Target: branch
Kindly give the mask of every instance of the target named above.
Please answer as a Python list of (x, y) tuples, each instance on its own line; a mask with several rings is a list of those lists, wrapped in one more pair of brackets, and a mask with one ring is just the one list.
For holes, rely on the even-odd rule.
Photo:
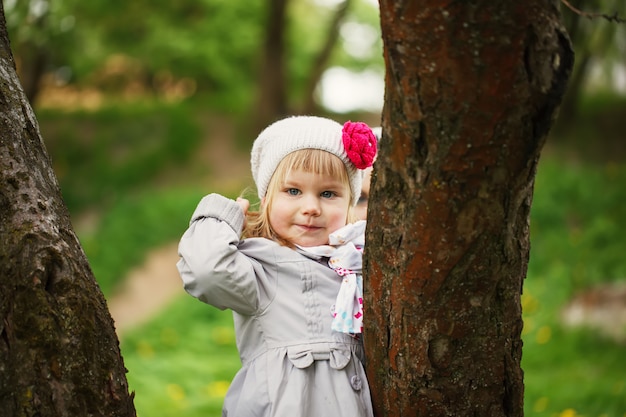
[(561, 0), (561, 2), (567, 6), (571, 10), (575, 13), (581, 16), (585, 17), (589, 19), (598, 18), (603, 18), (611, 22), (622, 23), (626, 23), (625, 19), (619, 17), (616, 11), (613, 15), (609, 15), (601, 13), (595, 13), (585, 12), (578, 9), (573, 6), (566, 0)]

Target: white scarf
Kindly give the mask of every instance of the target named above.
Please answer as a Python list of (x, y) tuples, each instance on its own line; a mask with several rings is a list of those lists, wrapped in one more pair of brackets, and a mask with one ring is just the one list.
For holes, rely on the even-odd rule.
[(299, 251), (306, 255), (313, 255), (317, 257), (329, 257), (328, 265), (343, 279), (338, 293), (333, 313), (334, 317), (331, 328), (335, 331), (351, 334), (362, 333), (363, 325), (363, 289), (362, 266), (362, 255), (365, 242), (365, 232), (366, 220), (361, 220), (343, 227), (329, 235), (329, 245), (324, 245), (312, 247), (298, 247)]

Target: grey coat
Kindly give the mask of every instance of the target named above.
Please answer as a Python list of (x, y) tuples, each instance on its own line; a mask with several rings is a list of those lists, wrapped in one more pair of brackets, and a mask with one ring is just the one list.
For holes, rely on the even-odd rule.
[(224, 402), (223, 416), (234, 417), (353, 417), (373, 415), (369, 389), (363, 365), (364, 358), (362, 339), (331, 331), (332, 310), (342, 279), (326, 264), (265, 238), (240, 239), (244, 217), (236, 202), (212, 193), (201, 200), (179, 245), (180, 260), (177, 265), (187, 292), (202, 301), (221, 309), (233, 310), (237, 344), (242, 366), (232, 382)]

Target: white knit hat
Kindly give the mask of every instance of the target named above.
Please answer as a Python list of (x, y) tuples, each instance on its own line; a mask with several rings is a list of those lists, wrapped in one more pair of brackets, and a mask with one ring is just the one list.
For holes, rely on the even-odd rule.
[(271, 178), (278, 165), (283, 158), (294, 151), (302, 149), (320, 149), (331, 153), (340, 158), (346, 167), (350, 182), (352, 205), (356, 204), (361, 192), (363, 170), (372, 164), (376, 151), (376, 138), (369, 127), (364, 123), (359, 122), (355, 123), (348, 122), (343, 126), (333, 120), (314, 116), (293, 116), (275, 122), (262, 131), (254, 142), (251, 154), (251, 169), (260, 199), (265, 196)]

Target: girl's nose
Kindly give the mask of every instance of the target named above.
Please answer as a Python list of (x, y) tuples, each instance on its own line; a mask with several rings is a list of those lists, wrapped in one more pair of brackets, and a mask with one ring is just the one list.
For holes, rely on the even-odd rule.
[(302, 212), (307, 215), (314, 216), (319, 216), (321, 211), (320, 203), (318, 197), (311, 195), (305, 197), (302, 201)]

